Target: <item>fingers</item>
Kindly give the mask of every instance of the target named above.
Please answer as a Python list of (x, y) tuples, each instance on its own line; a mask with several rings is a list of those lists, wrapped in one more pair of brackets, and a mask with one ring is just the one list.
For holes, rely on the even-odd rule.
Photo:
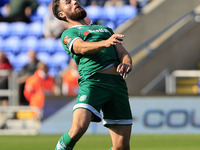
[(116, 45), (117, 43), (122, 44), (123, 44), (123, 41), (124, 35), (120, 34), (114, 34), (110, 37), (112, 37), (112, 43), (113, 41), (112, 45)]
[(131, 70), (131, 66), (128, 66), (126, 70), (126, 72), (130, 72)]
[(116, 37), (117, 38), (124, 38), (126, 36), (122, 34), (113, 34), (112, 36)]
[(105, 46), (108, 47), (113, 46), (111, 45), (123, 44), (123, 41), (124, 35), (120, 34), (113, 34), (109, 39), (105, 40)]
[(126, 64), (120, 63), (122, 64), (119, 64), (117, 68), (117, 72), (119, 72), (121, 76), (125, 79), (127, 76), (127, 75), (131, 70), (131, 66)]

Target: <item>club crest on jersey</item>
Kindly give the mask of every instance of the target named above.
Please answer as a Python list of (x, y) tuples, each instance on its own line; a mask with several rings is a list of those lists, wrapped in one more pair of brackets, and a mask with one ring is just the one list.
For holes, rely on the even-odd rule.
[(68, 48), (68, 43), (73, 39), (71, 38), (70, 38), (67, 36), (65, 36), (63, 40), (63, 42)]
[(82, 102), (86, 100), (87, 99), (87, 95), (82, 95), (79, 99), (80, 102)]

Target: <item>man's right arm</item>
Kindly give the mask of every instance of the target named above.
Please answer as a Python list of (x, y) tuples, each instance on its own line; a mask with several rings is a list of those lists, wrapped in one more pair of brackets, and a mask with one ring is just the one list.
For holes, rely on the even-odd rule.
[(121, 34), (113, 34), (109, 39), (96, 42), (83, 41), (81, 38), (80, 40), (80, 38), (76, 40), (73, 44), (73, 52), (76, 54), (83, 54), (81, 55), (89, 54), (93, 54), (98, 52), (107, 47), (109, 47), (113, 45), (116, 45), (117, 43), (122, 44), (123, 42), (124, 41), (119, 39), (121, 39), (125, 36)]

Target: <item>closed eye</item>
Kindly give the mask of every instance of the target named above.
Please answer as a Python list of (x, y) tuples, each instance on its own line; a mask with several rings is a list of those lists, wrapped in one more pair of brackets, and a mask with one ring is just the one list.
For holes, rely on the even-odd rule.
[(65, 0), (67, 1), (64, 3), (69, 4), (71, 3), (71, 0)]

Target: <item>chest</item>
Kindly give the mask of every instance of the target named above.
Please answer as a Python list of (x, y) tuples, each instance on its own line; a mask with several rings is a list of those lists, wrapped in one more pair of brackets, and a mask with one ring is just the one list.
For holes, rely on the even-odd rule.
[(82, 29), (82, 30), (80, 34), (82, 35), (80, 35), (84, 41), (98, 41), (108, 39), (111, 35), (111, 34), (108, 29), (104, 28), (86, 28)]

